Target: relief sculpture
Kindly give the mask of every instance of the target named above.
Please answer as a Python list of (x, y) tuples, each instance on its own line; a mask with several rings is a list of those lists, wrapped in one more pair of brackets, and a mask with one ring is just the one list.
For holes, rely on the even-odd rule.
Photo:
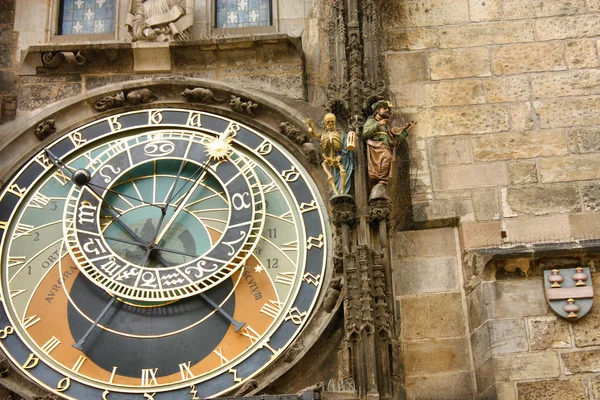
[(129, 41), (155, 41), (159, 42), (174, 41), (185, 41), (190, 40), (189, 29), (193, 24), (194, 20), (194, 0), (131, 0), (131, 6), (127, 21)]

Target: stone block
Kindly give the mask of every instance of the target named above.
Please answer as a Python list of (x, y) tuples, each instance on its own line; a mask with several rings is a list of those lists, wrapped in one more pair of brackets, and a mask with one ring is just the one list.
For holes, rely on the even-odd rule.
[(600, 183), (596, 182), (590, 183), (582, 184), (581, 188), (582, 194), (584, 211), (589, 212), (593, 212), (600, 211)]
[(594, 350), (588, 350), (565, 353), (561, 353), (561, 357), (566, 375), (570, 375), (582, 373), (595, 373), (600, 372), (600, 350), (596, 349)]
[(440, 136), (451, 136), (465, 134), (477, 134), (508, 131), (510, 126), (507, 106), (501, 105), (475, 105), (473, 106), (451, 107), (444, 108), (424, 109), (419, 114), (419, 123), (413, 131), (413, 135), (419, 138), (426, 138)]
[(572, 237), (578, 239), (587, 239), (600, 237), (600, 213), (591, 213), (587, 212), (589, 213), (572, 214), (569, 215), (571, 231)]
[(600, 0), (587, 0), (588, 7), (590, 12), (596, 12), (600, 11)]
[(596, 44), (594, 40), (569, 40), (566, 44), (566, 54), (567, 64), (569, 69), (590, 68), (598, 67), (598, 57), (596, 51)]
[(491, 189), (475, 190), (472, 193), (473, 203), (476, 220), (481, 221), (491, 220), (500, 218), (500, 209), (497, 190), (494, 188)]
[(473, 188), (493, 187), (499, 185), (508, 185), (508, 172), (505, 164), (500, 162), (492, 163), (475, 164), (456, 166), (448, 166), (436, 168), (432, 168), (432, 181), (435, 190), (457, 190)]
[(516, 131), (520, 131), (532, 129), (534, 122), (531, 104), (528, 102), (522, 102), (520, 103), (516, 103), (510, 104), (511, 126), (512, 130)]
[(434, 80), (470, 77), (482, 77), (491, 75), (489, 58), (489, 51), (485, 46), (479, 48), (475, 48), (451, 50), (445, 50), (435, 51), (430, 53), (429, 62), (431, 73), (431, 79)]
[(453, 373), (438, 374), (429, 376), (410, 376), (406, 378), (407, 400), (440, 399), (442, 394), (444, 400), (461, 400), (473, 398), (473, 380), (471, 372), (457, 372)]
[(403, 258), (395, 261), (393, 274), (394, 278), (395, 292), (396, 296), (400, 296), (425, 293), (449, 292), (458, 290), (458, 274), (456, 257), (450, 258), (430, 258), (426, 259), (414, 258)]
[(160, 43), (139, 41), (132, 44), (134, 61), (133, 66), (134, 72), (163, 72), (170, 71), (172, 67), (170, 48), (168, 43)]
[(436, 257), (441, 258), (452, 257), (456, 257), (456, 246), (454, 228), (443, 228), (439, 229), (434, 229), (414, 231), (401, 231), (394, 234), (391, 239), (392, 243), (391, 247), (393, 259), (408, 257)]
[(596, 375), (590, 378), (590, 379), (592, 387), (592, 393), (594, 397), (592, 398), (596, 399), (600, 398), (600, 376)]
[(557, 354), (552, 352), (544, 353), (532, 353), (503, 355), (494, 357), (494, 363), (497, 381), (534, 380), (534, 379), (555, 378), (560, 377), (560, 371), (559, 358)]
[[(31, 110), (48, 105), (57, 101), (80, 94), (82, 90), (82, 86), (81, 83), (61, 83), (57, 84), (45, 84), (23, 85), (20, 87), (19, 96), (19, 109), (24, 110)], [(1, 82), (0, 87), (2, 87)]]
[(423, 52), (417, 52), (413, 53), (391, 54), (387, 54), (387, 66), (389, 75), (395, 77), (391, 84), (392, 87), (396, 86), (400, 84), (419, 82), (428, 80), (427, 53)]
[(469, 22), (468, 0), (425, 0), (421, 1), (417, 1), (381, 2), (382, 26), (386, 26), (390, 28), (403, 28), (412, 27), (435, 26), (464, 23)]
[(447, 293), (443, 294), (433, 294), (414, 296), (406, 296), (400, 298), (402, 319), (403, 323), (403, 335), (405, 340), (435, 339), (452, 338), (464, 336), (465, 332), (464, 319), (464, 313), (460, 293)]
[(15, 96), (3, 95), (5, 96), (0, 96), (0, 124), (8, 122), (13, 120), (16, 118), (17, 106), (17, 97)]
[(539, 75), (531, 77), (533, 95), (536, 99), (569, 96), (583, 96), (600, 94), (600, 70), (583, 70), (579, 71), (570, 71)]
[(545, 157), (568, 154), (567, 143), (563, 130), (554, 130), (556, 131), (536, 132), (529, 131), (524, 133), (490, 134), (472, 139), (473, 153), (474, 160), (479, 161), (487, 161), (506, 160), (528, 158)]
[(13, 95), (17, 88), (18, 76), (16, 72), (11, 70), (0, 70), (0, 94)]
[(10, 41), (4, 42), (0, 41), (0, 68), (13, 68), (15, 61), (15, 41)]
[(548, 310), (541, 278), (533, 279), (511, 280), (505, 281), (496, 281), (493, 286), (487, 286), (488, 291), (487, 297), (490, 302), (489, 306), (491, 310), (490, 314), (493, 319), (537, 316), (546, 314)]
[(440, 48), (472, 47), (477, 46), (506, 44), (524, 42), (531, 42), (534, 40), (532, 27), (530, 21), (522, 20), (524, 21), (504, 22), (495, 22), (483, 24), (475, 24), (461, 25), (445, 27), (440, 30)]
[(467, 79), (465, 80), (460, 80), (444, 81), (425, 85), (425, 97), (427, 106), (455, 106), (462, 105), (481, 104), (485, 103), (483, 84), (481, 80), (477, 79)]
[(416, 375), (420, 375), (469, 370), (470, 364), (468, 346), (468, 341), (464, 338), (458, 339), (451, 339), (412, 341), (406, 341), (404, 348), (404, 357), (405, 372), (407, 376)]
[(541, 351), (550, 349), (565, 348), (571, 348), (571, 341), (568, 322), (555, 316), (547, 316), (545, 317), (529, 318), (527, 321), (529, 336), (529, 341), (532, 351)]
[[(487, 320), (491, 318), (491, 310), (488, 306), (488, 300), (489, 286), (496, 284), (493, 282), (483, 281), (478, 285), (466, 296), (469, 322), (470, 333), (472, 333), (484, 324)], [(465, 280), (470, 277), (465, 276)]]
[(300, 64), (302, 63), (302, 56), (292, 42), (286, 41), (281, 43), (271, 44), (263, 44), (257, 48), (257, 62), (264, 64), (280, 63), (291, 64), (295, 63)]
[(581, 208), (578, 184), (551, 184), (547, 185), (525, 186), (508, 188), (507, 191), (506, 201), (511, 210), (519, 215), (539, 215), (563, 213), (580, 212)]
[(489, 222), (467, 223), (463, 223), (460, 228), (461, 242), (464, 249), (482, 248), (500, 246), (502, 243), (501, 230), (499, 221), (491, 221)]
[(503, 102), (523, 101), (529, 99), (530, 93), (529, 81), (528, 77), (522, 77), (502, 77), (485, 79), (484, 81), (488, 102), (492, 103)]
[(469, 0), (470, 20), (474, 22), (480, 22), (497, 20), (501, 19), (501, 0)]
[(494, 386), (496, 390), (496, 395), (498, 400), (516, 400), (518, 399), (516, 391), (515, 383), (511, 382), (505, 382), (503, 383), (496, 383)]
[(568, 130), (567, 134), (569, 145), (569, 153), (591, 153), (600, 152), (600, 127), (582, 127)]
[(503, 5), (504, 17), (507, 19), (519, 19), (545, 17), (559, 15), (577, 14), (586, 12), (585, 0), (572, 0), (568, 1), (560, 0), (530, 0), (526, 1), (518, 0), (504, 0)]
[(394, 106), (401, 107), (408, 107), (423, 106), (426, 104), (425, 91), (425, 84), (421, 82), (417, 83), (408, 83), (404, 84), (400, 83), (395, 83), (390, 89), (394, 95), (395, 101)]
[(495, 75), (511, 75), (532, 72), (539, 72), (564, 70), (567, 68), (564, 60), (564, 46), (558, 46), (554, 43), (535, 43), (531, 44), (515, 44), (494, 48), (492, 51), (492, 66)]
[(589, 97), (571, 97), (567, 98), (542, 100), (533, 102), (539, 121), (540, 128), (568, 127), (594, 125), (600, 125), (600, 96), (593, 96)]
[(536, 183), (538, 182), (536, 162), (532, 160), (530, 161), (520, 161), (512, 162), (508, 164), (510, 181), (511, 185), (519, 185), (523, 184)]
[(218, 61), (217, 51), (210, 50), (198, 51), (190, 51), (189, 47), (185, 47), (172, 47), (171, 49), (174, 69), (183, 70), (194, 70), (217, 69)]
[(442, 165), (463, 164), (472, 163), (472, 157), (470, 147), (470, 142), (468, 138), (460, 137), (448, 137), (446, 138), (435, 138), (428, 143), (429, 157), (433, 165), (444, 166)]
[(540, 173), (542, 182), (565, 182), (583, 180), (589, 180), (600, 179), (600, 153), (592, 153), (588, 154), (560, 156), (551, 158), (540, 159)]
[[(597, 306), (600, 299), (600, 276), (596, 273), (592, 275), (592, 284), (594, 287), (594, 305), (586, 316), (583, 318), (573, 322), (572, 327), (575, 340), (575, 346), (580, 348), (583, 347), (596, 346), (600, 345), (600, 331), (598, 328), (600, 325), (600, 310)], [(596, 225), (599, 222), (595, 221)]]
[(12, 25), (13, 24), (14, 16), (15, 0), (3, 0), (2, 2), (2, 6), (0, 9), (0, 24), (8, 24)]
[(550, 18), (537, 20), (535, 26), (537, 38), (541, 41), (574, 38), (594, 37), (600, 35), (600, 15), (596, 14), (559, 17)]
[(218, 62), (219, 66), (224, 67), (236, 67), (253, 65), (257, 64), (257, 50), (254, 48), (238, 48), (219, 52)]
[(474, 330), (470, 337), (471, 344), (474, 362), (474, 366), (477, 368), (487, 361), (491, 359), (492, 355), (492, 347), (490, 331), (490, 327), (493, 321), (487, 321), (478, 328)]
[[(522, 218), (516, 219), (508, 218), (503, 221), (506, 233), (507, 232), (506, 243), (531, 243), (552, 242), (568, 240), (571, 238), (571, 228), (568, 215), (555, 215), (551, 216), (546, 216), (531, 218)], [(540, 288), (540, 293), (544, 292)]]
[(287, 97), (294, 99), (304, 99), (304, 83), (302, 74), (300, 72), (296, 73), (270, 74), (258, 71), (256, 75), (244, 76), (222, 76), (221, 80), (229, 83), (235, 86), (242, 87), (246, 89), (255, 89), (277, 94), (286, 93)]
[(426, 202), (413, 203), (413, 216), (414, 220), (419, 222), (453, 218), (459, 217), (463, 221), (474, 221), (474, 214), (472, 202), (471, 200), (434, 200)]
[(421, 50), (435, 48), (438, 46), (438, 33), (437, 29), (417, 28), (413, 29), (404, 29), (400, 30), (396, 29), (383, 29), (383, 45), (384, 51), (394, 51)]
[(536, 400), (540, 399), (549, 400), (588, 400), (588, 390), (586, 380), (582, 379), (573, 379), (569, 380), (549, 380), (530, 382), (517, 382), (518, 400)]
[(490, 338), (493, 355), (510, 353), (523, 352), (528, 351), (528, 346), (524, 320), (520, 318), (518, 319), (506, 319), (490, 321)]

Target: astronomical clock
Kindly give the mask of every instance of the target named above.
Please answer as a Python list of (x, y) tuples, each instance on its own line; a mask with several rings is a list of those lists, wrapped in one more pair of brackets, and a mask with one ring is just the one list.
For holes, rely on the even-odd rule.
[(192, 109), (148, 108), (104, 117), (65, 133), (39, 150), (5, 184), (0, 194), (0, 252), (1, 270), (0, 347), (25, 376), (62, 399), (195, 399), (229, 393), (276, 362), (306, 326), (321, 295), (330, 253), (330, 236), (324, 203), (306, 170), (284, 147), (260, 130), (224, 116)]

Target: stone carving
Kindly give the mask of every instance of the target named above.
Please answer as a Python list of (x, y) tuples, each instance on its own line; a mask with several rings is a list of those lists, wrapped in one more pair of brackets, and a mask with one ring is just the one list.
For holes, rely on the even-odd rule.
[(340, 295), (341, 291), (341, 278), (333, 278), (330, 282), (325, 294), (325, 297), (323, 303), (323, 308), (327, 313), (331, 313), (336, 305)]
[(56, 69), (60, 67), (65, 61), (70, 64), (81, 66), (86, 64), (89, 58), (89, 55), (85, 54), (81, 51), (74, 52), (72, 51), (65, 51), (61, 52), (45, 52), (42, 56), (42, 60), (43, 66), (49, 69)]
[[(381, 220), (388, 220), (390, 215), (391, 209), (391, 205), (389, 200), (385, 197), (380, 195), (381, 196), (373, 197), (373, 195), (369, 204), (370, 206), (370, 218), (372, 222), (377, 222)], [(374, 191), (372, 194), (378, 195)]]
[(53, 119), (48, 119), (38, 124), (34, 132), (37, 138), (41, 141), (43, 140), (56, 131), (55, 124), (55, 120)]
[(243, 113), (244, 112), (253, 117), (255, 116), (253, 111), (259, 108), (259, 104), (254, 102), (250, 100), (244, 101), (239, 97), (232, 95), (230, 100), (229, 105), (231, 109), (237, 112)]
[(36, 397), (36, 400), (59, 400), (61, 399), (57, 396), (53, 394), (46, 394), (48, 395), (40, 396)]
[(329, 113), (324, 116), (325, 131), (321, 133), (316, 132), (313, 121), (308, 119), (308, 129), (312, 136), (320, 139), (323, 162), (322, 166), (328, 177), (328, 181), (333, 190), (336, 195), (348, 194), (351, 189), (352, 175), (354, 167), (354, 152), (356, 133), (351, 131), (347, 133), (336, 129), (336, 118), (334, 114)]
[(0, 377), (5, 377), (9, 375), (10, 371), (10, 365), (7, 359), (7, 358), (3, 357), (0, 357)]
[(302, 145), (310, 141), (309, 136), (304, 132), (294, 126), (288, 122), (283, 122), (279, 124), (280, 132), (293, 141), (299, 145)]
[(304, 153), (308, 159), (311, 164), (316, 166), (319, 165), (320, 161), (320, 157), (319, 152), (317, 146), (313, 143), (309, 142), (302, 144)]
[(120, 91), (113, 95), (104, 96), (94, 104), (95, 110), (101, 112), (110, 109), (122, 106), (127, 102), (131, 105), (135, 105), (149, 103), (157, 99), (157, 96), (149, 89), (143, 88), (129, 91), (126, 96), (124, 91)]
[(258, 387), (258, 383), (256, 379), (251, 379), (247, 381), (246, 381), (235, 394), (234, 396), (243, 396), (251, 392)]
[(150, 103), (157, 99), (157, 96), (153, 94), (151, 90), (146, 88), (141, 88), (143, 89), (138, 89), (128, 92), (126, 97), (128, 102), (133, 105), (145, 103)]
[(128, 28), (128, 32), (126, 40), (132, 42), (141, 40), (146, 41), (166, 42), (169, 41), (185, 41), (190, 40), (189, 28), (194, 24), (194, 0), (130, 0), (130, 12), (128, 16), (126, 24)]
[(285, 351), (285, 355), (283, 359), (285, 363), (292, 363), (297, 357), (299, 355), (304, 352), (305, 348), (305, 346), (302, 339), (300, 338), (295, 341), (295, 342), (292, 346)]
[(122, 106), (125, 102), (125, 95), (123, 91), (118, 91), (115, 95), (111, 95), (105, 96), (96, 102), (94, 106), (95, 110), (100, 112), (105, 111), (109, 109), (118, 107)]
[(191, 89), (186, 88), (181, 94), (184, 97), (189, 101), (207, 104), (218, 103), (224, 101), (224, 99), (220, 99), (215, 96), (212, 90), (204, 88), (199, 87)]
[(333, 210), (333, 222), (335, 226), (340, 227), (343, 225), (350, 226), (350, 227), (355, 223), (356, 217), (356, 206), (354, 200), (351, 196), (347, 195), (340, 195), (332, 197), (331, 202)]

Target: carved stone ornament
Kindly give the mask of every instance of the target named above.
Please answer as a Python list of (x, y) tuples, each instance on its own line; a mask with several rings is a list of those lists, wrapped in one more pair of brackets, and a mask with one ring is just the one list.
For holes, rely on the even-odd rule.
[(249, 393), (258, 387), (258, 383), (256, 379), (251, 379), (247, 381), (246, 381), (235, 394), (234, 396), (238, 397), (239, 396), (243, 396)]
[(378, 198), (370, 200), (369, 205), (370, 218), (372, 222), (377, 222), (381, 220), (388, 220), (390, 215), (391, 205), (390, 201), (386, 198)]
[(44, 67), (50, 69), (56, 69), (60, 67), (65, 61), (70, 64), (81, 66), (85, 65), (89, 60), (89, 55), (85, 54), (81, 51), (73, 52), (75, 51), (65, 51), (61, 52), (46, 52), (42, 54), (42, 62)]
[(60, 400), (60, 398), (56, 395), (52, 394), (48, 394), (43, 396), (39, 396), (35, 399), (38, 400)]
[(185, 97), (188, 101), (207, 104), (217, 103), (225, 101), (223, 99), (217, 98), (211, 90), (206, 88), (196, 87), (197, 88), (190, 89), (186, 88), (181, 94), (181, 96)]
[(179, 41), (186, 41), (190, 40), (189, 28), (194, 24), (194, 0), (130, 0), (130, 11), (127, 16), (126, 27), (127, 25), (127, 35), (126, 40), (130, 42), (141, 41), (154, 41), (158, 42)]
[(590, 269), (587, 267), (576, 267), (578, 268), (545, 270), (544, 273), (544, 282), (546, 298), (550, 306), (555, 313), (561, 317), (571, 321), (578, 320), (587, 314), (590, 310), (592, 306), (594, 298), (594, 291), (592, 286)]
[(249, 100), (244, 101), (239, 97), (232, 95), (229, 104), (230, 108), (234, 111), (241, 113), (246, 113), (253, 117), (255, 116), (254, 112), (259, 108), (259, 104)]
[(356, 206), (353, 197), (349, 195), (339, 195), (331, 198), (330, 201), (332, 205), (333, 213), (333, 221), (335, 225), (339, 227), (343, 224), (350, 226), (352, 226), (356, 219)]
[(46, 119), (46, 120), (38, 124), (34, 132), (37, 138), (41, 141), (43, 140), (52, 134), (56, 131), (55, 124), (55, 120), (53, 119)]
[(104, 96), (95, 103), (94, 107), (96, 111), (100, 112), (123, 106), (126, 102), (130, 105), (135, 105), (149, 103), (157, 99), (157, 96), (153, 94), (151, 90), (143, 87), (142, 89), (130, 90), (126, 96), (124, 91), (120, 91), (113, 95)]
[(8, 361), (7, 358), (3, 357), (0, 357), (0, 377), (5, 377), (9, 375), (11, 369)]
[(341, 278), (335, 278), (330, 281), (329, 286), (327, 289), (323, 303), (323, 308), (327, 313), (331, 313), (336, 305), (338, 300), (341, 293)]

